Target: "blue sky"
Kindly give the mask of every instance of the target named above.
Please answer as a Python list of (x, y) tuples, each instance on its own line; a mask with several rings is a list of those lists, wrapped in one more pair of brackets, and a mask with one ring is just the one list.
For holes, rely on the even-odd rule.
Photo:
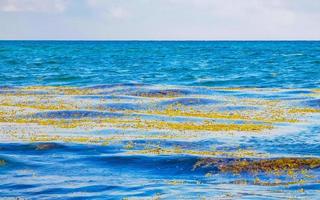
[(130, 40), (156, 40), (160, 39), (167, 40), (257, 40), (262, 39), (267, 40), (288, 39), (320, 39), (320, 0), (0, 0), (0, 39), (57, 39)]

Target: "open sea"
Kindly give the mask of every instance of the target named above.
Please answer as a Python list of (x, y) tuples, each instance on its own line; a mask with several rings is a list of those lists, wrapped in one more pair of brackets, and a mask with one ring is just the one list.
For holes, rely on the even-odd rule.
[(0, 41), (0, 199), (207, 199), (282, 199), (320, 199), (320, 41), (249, 41), (169, 41)]

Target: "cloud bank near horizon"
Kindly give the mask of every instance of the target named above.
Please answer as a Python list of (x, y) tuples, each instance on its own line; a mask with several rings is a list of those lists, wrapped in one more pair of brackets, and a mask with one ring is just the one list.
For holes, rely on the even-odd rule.
[(255, 40), (264, 39), (268, 40), (285, 39), (320, 39), (320, 1), (313, 0), (199, 0), (0, 0), (0, 39), (120, 39), (136, 39), (193, 40), (245, 40), (250, 39)]

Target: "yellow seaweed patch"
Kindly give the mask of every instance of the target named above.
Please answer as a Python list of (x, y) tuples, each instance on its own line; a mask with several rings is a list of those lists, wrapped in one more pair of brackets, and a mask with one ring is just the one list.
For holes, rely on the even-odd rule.
[(100, 121), (107, 123), (116, 124), (120, 128), (132, 128), (136, 129), (155, 130), (165, 130), (188, 131), (249, 131), (256, 132), (270, 129), (274, 128), (270, 125), (256, 124), (220, 124), (206, 121), (202, 123), (184, 122), (170, 122), (155, 120), (142, 120), (137, 118), (130, 120), (113, 119), (105, 120)]
[(229, 162), (225, 162), (224, 160), (211, 158), (203, 158), (196, 162), (194, 169), (199, 167), (203, 167), (216, 166), (220, 171), (225, 172), (231, 172), (237, 174), (244, 172), (248, 172), (256, 174), (256, 173), (260, 172), (278, 174), (284, 171), (289, 175), (295, 171), (299, 170), (308, 169), (312, 169), (320, 167), (320, 158), (286, 158), (266, 159), (262, 159), (257, 161), (251, 160), (237, 160)]
[(131, 141), (127, 143), (124, 147), (124, 148), (130, 150), (128, 149), (133, 149), (134, 147), (134, 143)]
[(97, 93), (93, 90), (85, 89), (67, 88), (56, 88), (55, 90), (65, 95), (93, 95)]
[(62, 102), (57, 104), (47, 103), (34, 102), (34, 104), (26, 103), (21, 103), (23, 102), (17, 103), (11, 103), (3, 102), (5, 103), (0, 103), (0, 106), (7, 106), (23, 108), (31, 108), (41, 110), (69, 110), (78, 109), (78, 107), (74, 105), (62, 103)]
[(173, 122), (157, 121), (153, 121), (149, 120), (151, 121), (140, 121), (136, 123), (131, 124), (131, 127), (141, 129), (146, 129), (148, 130), (153, 129), (166, 130), (187, 131), (215, 131), (213, 132), (220, 131), (244, 131), (257, 132), (265, 130), (269, 130), (273, 128), (273, 126), (271, 125), (255, 124), (227, 124), (208, 122), (201, 123), (187, 122), (179, 122), (181, 123)]
[(3, 117), (0, 116), (0, 122), (12, 123), (25, 124), (31, 124), (29, 123), (45, 126), (51, 126), (61, 128), (65, 128), (67, 129), (80, 127), (83, 128), (95, 128), (104, 127), (108, 125), (109, 124), (118, 124), (129, 123), (133, 122), (132, 120), (118, 119), (107, 118), (103, 119), (96, 118), (92, 118), (70, 119), (57, 119), (35, 118), (18, 118), (5, 116)]
[[(85, 117), (80, 116), (76, 119), (63, 119), (35, 118), (29, 117), (38, 112), (45, 110), (76, 110), (83, 109), (92, 111), (97, 110), (100, 105), (104, 109), (104, 102), (98, 102), (102, 99), (85, 99), (67, 96), (68, 95), (87, 95), (96, 94), (101, 90), (97, 89), (85, 89), (69, 87), (33, 86), (35, 87), (26, 87), (18, 90), (9, 96), (0, 94), (0, 118), (1, 128), (14, 124), (12, 127), (19, 127), (19, 129), (12, 128), (12, 135), (16, 135), (17, 131), (21, 134), (36, 132), (35, 128), (45, 128), (39, 126), (46, 126), (56, 128), (70, 129), (79, 128), (87, 130), (93, 130), (105, 128), (127, 130), (125, 129), (150, 130), (163, 130), (161, 134), (145, 136), (141, 134), (141, 138), (156, 138), (165, 139), (195, 137), (201, 136), (200, 132), (259, 132), (272, 129), (279, 122), (298, 122), (304, 114), (320, 112), (319, 110), (301, 107), (297, 108), (291, 107), (284, 101), (259, 99), (238, 98), (226, 96), (222, 97), (225, 104), (224, 106), (232, 105), (241, 106), (253, 106), (260, 108), (255, 110), (220, 111), (214, 110), (221, 107), (207, 105), (201, 106), (185, 106), (177, 104), (166, 109), (162, 110), (153, 109), (145, 111), (138, 110), (122, 111), (124, 110), (111, 109), (112, 112), (117, 112), (125, 115), (123, 118), (107, 118)], [(182, 92), (168, 89), (142, 94), (154, 98), (156, 102), (158, 97), (168, 98), (184, 94)], [(185, 117), (195, 117), (209, 121), (195, 122), (190, 118), (180, 122), (165, 121), (171, 119), (157, 120), (153, 120), (147, 119), (152, 115), (160, 115), (172, 117), (180, 116)], [(228, 120), (229, 123), (211, 122), (210, 119), (217, 119)], [(40, 91), (41, 93), (30, 94), (30, 91)], [(235, 120), (241, 121), (246, 123), (238, 124)], [(187, 135), (179, 133), (189, 131)], [(19, 94), (23, 91), (27, 96)], [(28, 125), (33, 125), (29, 130)], [(109, 99), (107, 101), (115, 101)], [(208, 95), (198, 96), (201, 97)]]
[(242, 185), (248, 185), (248, 183), (255, 185), (266, 186), (277, 186), (286, 185), (284, 186), (293, 185), (297, 185), (297, 184), (301, 185), (306, 183), (306, 180), (302, 179), (295, 181), (283, 181), (279, 179), (275, 179), (274, 181), (263, 181), (258, 178), (257, 177), (254, 181), (250, 182), (246, 180), (237, 180), (231, 183)]
[(41, 91), (46, 90), (53, 90), (57, 87), (55, 86), (26, 86), (28, 87), (24, 87), (20, 90), (36, 91), (40, 91), (39, 90)]
[(166, 182), (169, 184), (172, 185), (180, 185), (185, 183), (185, 181), (181, 180), (171, 180)]
[(279, 110), (275, 111), (276, 110), (271, 110), (263, 112), (253, 112), (255, 111), (247, 112), (242, 112), (238, 111), (230, 112), (218, 112), (212, 111), (208, 112), (193, 110), (194, 109), (187, 110), (183, 110), (171, 108), (170, 107), (164, 110), (152, 110), (146, 111), (146, 113), (151, 114), (163, 115), (168, 116), (175, 116), (196, 117), (205, 118), (220, 119), (235, 120), (254, 121), (258, 121), (267, 123), (280, 122), (296, 122), (299, 120), (292, 118), (294, 117), (288, 117), (284, 111)]
[(33, 119), (15, 118), (0, 118), (0, 122), (4, 122), (24, 124), (28, 124), (32, 123), (40, 125), (48, 126), (52, 126), (62, 128), (75, 128), (80, 126), (82, 122), (86, 122), (82, 120), (64, 120), (46, 119)]
[(215, 156), (224, 157), (236, 158), (253, 157), (258, 158), (264, 157), (268, 157), (268, 155), (266, 154), (260, 153), (250, 150), (246, 150), (240, 149), (236, 151), (231, 152), (225, 151), (201, 151), (185, 149), (182, 149), (178, 147), (172, 148), (165, 148), (157, 147), (155, 148), (148, 148), (143, 150), (139, 150), (128, 152), (128, 154), (143, 154), (164, 155), (183, 154), (199, 156), (204, 156), (217, 157)]
[(308, 108), (291, 108), (293, 109), (289, 109), (289, 113), (299, 114), (314, 113), (320, 113), (320, 109)]
[(87, 121), (83, 120), (61, 120), (45, 119), (46, 120), (40, 119), (36, 119), (38, 120), (33, 120), (29, 121), (32, 123), (36, 123), (40, 125), (44, 125), (47, 126), (49, 125), (61, 128), (76, 128), (82, 126)]
[(73, 95), (89, 95), (96, 94), (97, 91), (92, 89), (85, 89), (72, 87), (60, 86), (28, 86), (30, 87), (26, 87), (22, 88), (22, 92), (23, 90), (32, 91), (47, 91), (51, 93), (52, 94), (56, 94)]
[(0, 117), (0, 122), (14, 123), (23, 124), (36, 124), (44, 126), (51, 126), (61, 128), (73, 128), (89, 126), (87, 123), (94, 121), (90, 119), (79, 119), (75, 120), (53, 119), (47, 119), (19, 118), (2, 117), (1, 119)]
[[(113, 137), (107, 138), (98, 137), (86, 136), (64, 136), (52, 135), (54, 136), (48, 135), (43, 135), (37, 134), (39, 135), (32, 136), (29, 138), (22, 138), (25, 140), (32, 142), (45, 142), (60, 141), (74, 143), (87, 143), (106, 144), (107, 141), (108, 143), (114, 139)], [(45, 148), (46, 148), (46, 146), (42, 146)]]
[(318, 93), (320, 93), (320, 89), (314, 89), (313, 92)]
[(149, 130), (165, 130), (188, 131), (247, 131), (256, 132), (264, 130), (268, 130), (274, 127), (270, 125), (244, 123), (246, 124), (229, 124), (215, 123), (206, 121), (202, 123), (186, 122), (169, 122), (153, 120), (141, 120), (140, 118), (130, 119), (109, 118), (101, 119), (84, 118), (80, 119), (71, 119), (67, 120), (63, 119), (35, 119), (15, 118), (1, 117), (0, 122), (23, 123), (35, 123), (39, 125), (52, 126), (62, 128), (75, 128), (79, 127), (94, 128), (105, 127), (109, 125), (116, 125), (116, 127), (125, 129), (129, 128)]

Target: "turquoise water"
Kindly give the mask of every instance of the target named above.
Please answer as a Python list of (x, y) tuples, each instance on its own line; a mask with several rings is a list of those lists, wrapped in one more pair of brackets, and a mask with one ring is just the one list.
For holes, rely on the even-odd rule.
[(251, 87), (310, 88), (319, 87), (320, 81), (320, 42), (45, 42), (28, 42), (14, 41), (10, 42), (0, 41), (0, 85), (68, 85), (77, 86), (122, 83), (135, 83), (203, 86), (226, 87)]
[(49, 199), (319, 199), (320, 184), (320, 42), (120, 42), (0, 41), (0, 198)]

